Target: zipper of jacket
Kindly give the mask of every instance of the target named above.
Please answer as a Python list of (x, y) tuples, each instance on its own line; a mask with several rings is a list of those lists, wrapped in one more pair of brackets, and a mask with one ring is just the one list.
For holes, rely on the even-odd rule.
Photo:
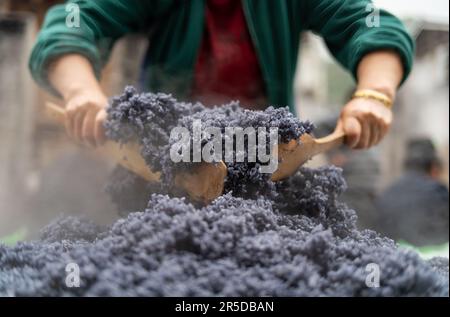
[[(241, 0), (242, 5), (247, 24), (251, 38), (256, 50), (258, 59), (259, 60), (260, 68), (262, 72), (266, 86), (266, 93), (268, 94), (269, 87), (269, 77), (267, 72), (262, 61), (261, 52), (261, 48), (258, 41), (255, 29), (251, 15), (248, 2), (250, 2), (246, 0)], [(270, 103), (268, 95), (266, 97), (268, 102)]]
[(193, 90), (196, 62), (197, 64), (203, 42), (203, 38), (205, 30), (206, 10), (206, 0), (199, 0), (202, 4), (202, 22), (201, 33), (199, 37), (199, 42), (197, 46), (196, 53), (195, 51), (191, 69), (190, 80), (190, 84), (188, 88), (187, 89), (186, 94), (187, 100), (191, 100), (192, 98), (192, 94)]

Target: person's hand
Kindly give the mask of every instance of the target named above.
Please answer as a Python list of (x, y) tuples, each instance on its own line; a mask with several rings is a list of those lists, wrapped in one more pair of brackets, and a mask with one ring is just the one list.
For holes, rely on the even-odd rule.
[(66, 117), (65, 124), (68, 135), (76, 141), (82, 144), (93, 147), (100, 146), (105, 142), (105, 134), (103, 124), (106, 117), (106, 108), (108, 103), (108, 99), (101, 91), (95, 90), (84, 90), (71, 95), (66, 101)]
[(346, 135), (345, 143), (351, 148), (356, 149), (366, 149), (376, 145), (381, 141), (388, 131), (391, 125), (393, 117), (392, 111), (382, 103), (376, 100), (359, 98), (355, 98), (345, 105), (341, 112), (337, 127), (337, 129), (344, 131)]

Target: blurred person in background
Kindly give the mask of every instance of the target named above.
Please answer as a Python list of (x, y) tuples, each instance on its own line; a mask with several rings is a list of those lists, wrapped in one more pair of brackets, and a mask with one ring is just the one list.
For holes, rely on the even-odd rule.
[(379, 231), (397, 241), (403, 241), (416, 247), (439, 245), (448, 243), (449, 239), (449, 192), (447, 188), (440, 180), (442, 173), (442, 164), (430, 139), (411, 139), (407, 145), (404, 167), (405, 171), (403, 175), (383, 192), (379, 196), (376, 201), (378, 212)]
[(392, 106), (399, 86), (407, 78), (412, 66), (414, 44), (400, 20), (384, 10), (375, 10), (370, 0), (294, 0), (278, 1), (256, 0), (211, 0), (169, 1), (113, 0), (93, 1), (71, 1), (71, 6), (57, 5), (50, 9), (31, 55), (30, 66), (33, 77), (39, 84), (63, 99), (67, 111), (66, 128), (68, 134), (78, 142), (93, 146), (102, 144), (105, 140), (103, 125), (108, 99), (99, 85), (100, 73), (107, 61), (115, 41), (124, 35), (134, 32), (145, 32), (149, 39), (149, 48), (142, 65), (141, 90), (171, 93), (179, 99), (200, 101), (209, 106), (239, 99), (244, 107), (263, 110), (267, 105), (288, 106), (295, 113), (293, 86), (301, 32), (309, 30), (321, 35), (334, 57), (356, 78), (358, 93), (342, 109), (337, 127), (347, 133), (346, 144), (354, 149), (365, 149), (380, 143), (392, 123)]

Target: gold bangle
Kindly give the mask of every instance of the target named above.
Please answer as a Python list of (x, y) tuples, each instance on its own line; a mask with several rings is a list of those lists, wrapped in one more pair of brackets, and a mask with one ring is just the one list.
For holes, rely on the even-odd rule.
[(391, 98), (390, 98), (386, 95), (375, 90), (368, 89), (364, 89), (362, 90), (358, 90), (353, 94), (352, 99), (358, 98), (362, 98), (375, 100), (380, 102), (384, 104), (387, 108), (392, 108), (393, 104), (393, 102)]

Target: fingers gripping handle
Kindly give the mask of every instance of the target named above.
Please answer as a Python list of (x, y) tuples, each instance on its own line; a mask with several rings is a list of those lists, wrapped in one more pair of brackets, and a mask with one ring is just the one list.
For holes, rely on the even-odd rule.
[[(160, 173), (155, 173), (150, 170), (141, 156), (139, 148), (136, 143), (121, 145), (115, 142), (107, 141), (105, 144), (97, 149), (98, 153), (105, 157), (113, 160), (129, 170), (149, 181), (159, 181)], [(65, 109), (51, 102), (47, 102), (45, 106), (47, 114), (56, 124), (64, 125), (66, 118), (66, 113)]]

